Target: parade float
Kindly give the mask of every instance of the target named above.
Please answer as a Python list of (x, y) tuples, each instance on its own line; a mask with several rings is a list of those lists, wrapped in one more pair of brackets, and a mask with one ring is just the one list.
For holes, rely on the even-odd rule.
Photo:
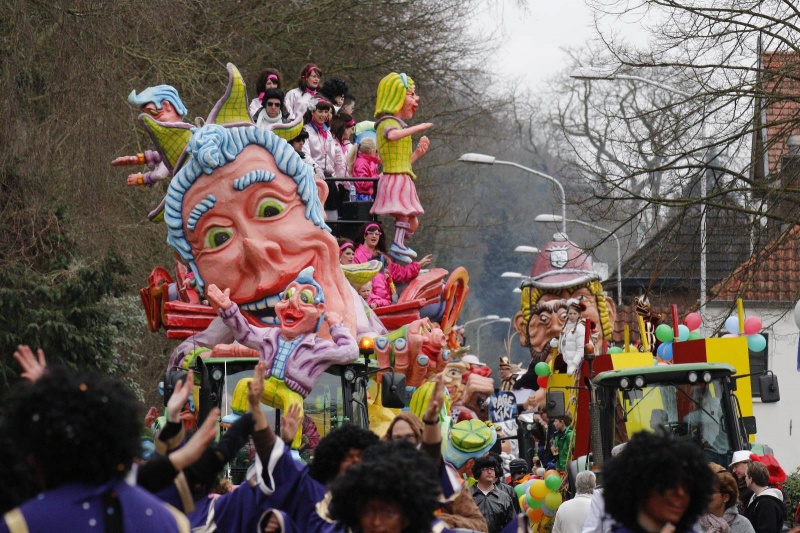
[[(522, 346), (529, 348), (538, 389), (530, 403), (553, 419), (570, 413), (574, 428), (564, 471), (548, 471), (542, 479), (529, 481), (517, 491), (523, 508), (537, 528), (547, 528), (579, 470), (592, 469), (599, 473), (615, 447), (627, 441), (633, 433), (643, 430), (667, 431), (679, 439), (695, 440), (704, 450), (710, 461), (728, 465), (735, 451), (755, 449), (768, 454), (768, 447), (757, 447), (751, 442), (757, 430), (753, 413), (748, 349), (764, 349), (758, 317), (746, 317), (740, 300), (737, 315), (726, 321), (727, 334), (719, 338), (703, 338), (701, 315), (689, 312), (680, 324), (677, 306), (672, 307), (672, 319), (655, 327), (645, 322), (645, 311), (638, 316), (639, 346), (632, 345), (627, 324), (621, 348), (609, 346), (616, 310), (614, 303), (603, 291), (598, 274), (593, 269), (591, 258), (563, 234), (556, 234), (553, 241), (542, 247), (529, 276), (522, 281), (521, 309), (514, 319)], [(761, 401), (779, 401), (777, 379), (770, 374), (758, 377), (767, 393)], [(580, 357), (575, 357), (573, 334), (582, 333)], [(567, 315), (576, 309), (582, 310), (580, 318), (571, 322)], [(526, 440), (521, 434), (520, 445)]]
[[(339, 247), (322, 207), (329, 192), (327, 185), (286, 141), (298, 135), (297, 123), (270, 130), (255, 128), (248, 113), (245, 85), (237, 68), (228, 64), (229, 84), (201, 127), (182, 121), (185, 112), (164, 116), (164, 111), (179, 110), (171, 91), (147, 89), (130, 101), (144, 112), (138, 117), (155, 144), (156, 151), (116, 159), (114, 165), (147, 164), (158, 177), (134, 175), (127, 180), (132, 185), (167, 185), (163, 203), (149, 219), (166, 223), (167, 241), (177, 254), (174, 272), (157, 266), (140, 292), (150, 331), (164, 331), (168, 338), (182, 341), (171, 355), (163, 384), (165, 403), (175, 383), (193, 369), (196, 388), (185, 417), (200, 423), (215, 405), (221, 408), (223, 425), (236, 417), (242, 394), (257, 359), (268, 360), (268, 392), (262, 399), (276, 427), (280, 425), (280, 409), (294, 403), (302, 404), (306, 422), (322, 435), (346, 421), (380, 431), (418, 388), (446, 367), (450, 352), (459, 348), (454, 327), (467, 295), (469, 279), (463, 267), (450, 272), (440, 268), (420, 273), (391, 305), (372, 310), (353, 288), (375, 273), (370, 265), (340, 266)], [(412, 152), (410, 135), (428, 127), (405, 127), (418, 105), (413, 82), (407, 75), (392, 73), (379, 86), (377, 117), (382, 120), (395, 164), (379, 179), (386, 180), (383, 206), (396, 218), (398, 228), (409, 232), (396, 237), (392, 255), (409, 262), (413, 250), (398, 247), (416, 227), (416, 217), (423, 213), (413, 185), (412, 162), (426, 152), (427, 138)], [(402, 214), (402, 207), (415, 198), (417, 208)], [(293, 447), (303, 448), (302, 434), (298, 433)], [(359, 205), (355, 212), (370, 212)]]

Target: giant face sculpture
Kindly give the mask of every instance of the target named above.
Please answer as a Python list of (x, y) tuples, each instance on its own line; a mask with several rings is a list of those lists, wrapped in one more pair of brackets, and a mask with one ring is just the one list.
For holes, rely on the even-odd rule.
[[(214, 108), (205, 126), (183, 131), (144, 116), (145, 121), (168, 159), (173, 157), (179, 169), (168, 190), (165, 213), (169, 243), (193, 272), (200, 292), (211, 283), (231, 290), (230, 299), (237, 303), (247, 320), (256, 326), (277, 325), (273, 307), (279, 300), (279, 295), (306, 267), (313, 266), (316, 278), (324, 291), (328, 310), (341, 315), (345, 324), (355, 333), (356, 320), (350, 289), (339, 265), (337, 243), (325, 224), (322, 206), (328, 191), (324, 181), (314, 179), (313, 172), (287, 143), (272, 133), (250, 126), (241, 74), (230, 64), (231, 79), (227, 92)], [(186, 148), (181, 156), (170, 155), (169, 147), (176, 145), (179, 136)], [(323, 324), (320, 334), (327, 337), (327, 325)]]
[(613, 300), (605, 295), (597, 273), (593, 271), (591, 258), (563, 234), (556, 234), (553, 241), (544, 246), (535, 262), (530, 275), (522, 284), (521, 309), (514, 317), (515, 328), (519, 334), (520, 344), (528, 348), (534, 361), (544, 361), (550, 353), (549, 340), (558, 337), (566, 320), (566, 309), (557, 302), (573, 298), (578, 299), (587, 307), (582, 316), (593, 321), (602, 332), (603, 337), (610, 340), (613, 324), (616, 318), (616, 309)]

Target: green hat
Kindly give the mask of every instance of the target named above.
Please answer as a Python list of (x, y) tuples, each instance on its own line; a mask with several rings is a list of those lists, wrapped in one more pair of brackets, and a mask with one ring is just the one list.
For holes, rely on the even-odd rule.
[(452, 427), (444, 454), (445, 460), (459, 468), (465, 464), (469, 459), (482, 456), (496, 443), (497, 435), (495, 429), (478, 419), (460, 421)]

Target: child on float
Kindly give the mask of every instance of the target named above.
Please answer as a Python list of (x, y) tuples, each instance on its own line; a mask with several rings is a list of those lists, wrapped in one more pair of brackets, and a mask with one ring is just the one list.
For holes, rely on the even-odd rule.
[[(378, 167), (380, 163), (380, 159), (377, 153), (377, 145), (375, 139), (371, 137), (364, 137), (359, 146), (357, 155), (353, 166), (352, 177), (358, 177), (379, 178)], [(372, 201), (374, 198), (374, 181), (354, 181), (358, 201)]]
[(586, 320), (580, 315), (586, 310), (586, 306), (581, 302), (576, 299), (571, 299), (567, 301), (567, 321), (563, 328), (559, 337), (558, 346), (560, 352), (567, 367), (567, 373), (572, 375), (579, 369), (584, 357), (585, 331)]
[(395, 283), (408, 283), (418, 276), (421, 268), (428, 266), (432, 261), (432, 255), (428, 255), (418, 262), (412, 262), (407, 265), (399, 265), (391, 260), (387, 254), (384, 234), (382, 226), (376, 222), (371, 222), (364, 225), (358, 237), (358, 247), (355, 252), (354, 263), (363, 263), (376, 258), (384, 263), (384, 269), (374, 277), (372, 283), (372, 291), (367, 301), (374, 308), (393, 304), (393, 298), (396, 293)]

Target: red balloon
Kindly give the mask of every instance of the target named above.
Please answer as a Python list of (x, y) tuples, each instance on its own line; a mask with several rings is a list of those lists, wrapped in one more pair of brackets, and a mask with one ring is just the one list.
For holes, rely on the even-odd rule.
[(684, 320), (685, 325), (689, 328), (690, 331), (693, 331), (699, 328), (702, 324), (702, 316), (698, 313), (694, 312), (687, 315)]
[(546, 389), (548, 382), (548, 377), (544, 376), (545, 377), (541, 376), (537, 378), (537, 383), (540, 388), (545, 389)]

